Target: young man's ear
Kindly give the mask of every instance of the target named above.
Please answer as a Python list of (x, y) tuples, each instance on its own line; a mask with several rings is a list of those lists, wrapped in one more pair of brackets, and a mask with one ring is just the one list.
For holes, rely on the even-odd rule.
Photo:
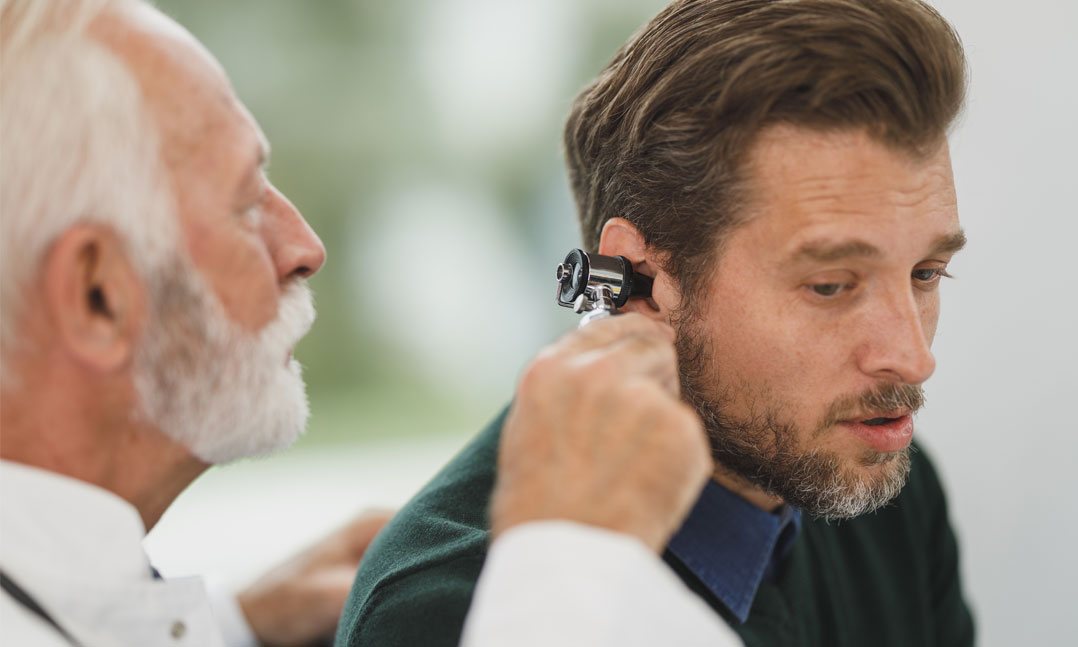
[(130, 362), (145, 313), (144, 287), (129, 259), (123, 242), (110, 228), (91, 224), (79, 224), (65, 231), (51, 247), (45, 258), (42, 272), (44, 301), (58, 337), (57, 341), (70, 356), (90, 370), (107, 373), (122, 369)]
[(611, 218), (604, 225), (600, 238), (598, 253), (609, 256), (624, 256), (630, 260), (636, 272), (654, 279), (651, 299), (632, 298), (621, 309), (628, 312), (638, 312), (669, 324), (670, 316), (680, 302), (680, 293), (675, 280), (663, 270), (658, 253), (646, 244), (643, 236), (635, 226), (624, 218)]

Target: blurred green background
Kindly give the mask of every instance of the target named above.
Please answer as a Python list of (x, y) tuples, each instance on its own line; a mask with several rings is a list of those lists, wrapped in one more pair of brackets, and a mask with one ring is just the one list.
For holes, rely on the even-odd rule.
[(575, 316), (553, 304), (553, 266), (580, 240), (561, 157), (561, 128), (573, 97), (633, 31), (665, 4), (662, 0), (405, 0), (158, 0), (157, 5), (194, 33), (220, 61), (272, 144), (270, 178), (298, 207), (326, 243), (328, 263), (312, 281), (320, 318), (296, 354), (305, 366), (314, 415), (301, 446), (479, 428), (510, 398), (518, 372), (535, 350), (573, 324)]

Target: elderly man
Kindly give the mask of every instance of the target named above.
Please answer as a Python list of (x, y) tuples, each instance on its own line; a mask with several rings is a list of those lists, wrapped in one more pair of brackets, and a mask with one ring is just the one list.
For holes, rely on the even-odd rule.
[[(961, 591), (956, 545), (938, 480), (927, 458), (912, 447), (913, 419), (935, 362), (930, 349), (940, 310), (939, 286), (951, 258), (963, 245), (945, 134), (963, 102), (965, 61), (958, 37), (940, 15), (918, 0), (677, 0), (635, 35), (576, 99), (565, 131), (566, 156), (587, 249), (625, 257), (655, 282), (650, 299), (630, 301), (627, 309), (676, 328), (682, 396), (702, 416), (710, 439), (713, 477), (663, 555), (671, 568), (750, 645), (970, 645), (972, 621)], [(484, 602), (491, 593), (476, 577), (487, 546), (487, 493), (505, 465), (488, 459), (503, 427), (538, 413), (516, 403), (389, 523), (367, 553), (340, 625), (338, 646), (451, 645), (462, 628), (468, 601)]]
[[(300, 369), (290, 353), (315, 316), (305, 281), (325, 262), (322, 244), (293, 206), (269, 183), (263, 171), (269, 148), (213, 58), (183, 28), (138, 0), (2, 0), (1, 148), (2, 152), (2, 524), (0, 635), (11, 645), (218, 645), (223, 639), (198, 579), (162, 580), (153, 572), (139, 543), (178, 494), (209, 465), (271, 452), (292, 442), (306, 423), (307, 406)], [(473, 610), (474, 644), (632, 644), (681, 633), (705, 644), (734, 644), (735, 639), (659, 560), (657, 554), (689, 510), (709, 470), (700, 419), (680, 401), (672, 329), (641, 315), (626, 315), (567, 336), (542, 354), (518, 390), (519, 418), (507, 426), (494, 547), (483, 579), (496, 595)], [(266, 644), (299, 643), (332, 633), (348, 587), (335, 587), (333, 573), (358, 561), (372, 528), (363, 520), (240, 596), (243, 609), (259, 639)], [(575, 574), (575, 593), (534, 599), (535, 582), (545, 591), (560, 583), (568, 565)]]

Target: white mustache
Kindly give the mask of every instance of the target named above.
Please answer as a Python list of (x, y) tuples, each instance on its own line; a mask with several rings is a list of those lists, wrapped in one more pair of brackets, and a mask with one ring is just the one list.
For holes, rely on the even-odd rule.
[(305, 281), (301, 280), (288, 284), (285, 288), (279, 300), (277, 317), (259, 333), (259, 343), (264, 347), (279, 348), (285, 351), (298, 343), (310, 330), (316, 317), (312, 293)]

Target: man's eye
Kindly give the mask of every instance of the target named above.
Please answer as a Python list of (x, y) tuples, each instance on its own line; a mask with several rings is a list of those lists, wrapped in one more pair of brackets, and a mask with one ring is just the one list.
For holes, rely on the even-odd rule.
[(944, 269), (938, 268), (925, 268), (923, 269), (915, 269), (911, 274), (912, 278), (923, 283), (931, 283), (936, 282), (942, 277), (950, 276)]
[(848, 287), (848, 284), (836, 283), (828, 283), (824, 284), (817, 284), (810, 286), (813, 291), (820, 296), (829, 297), (836, 295)]

